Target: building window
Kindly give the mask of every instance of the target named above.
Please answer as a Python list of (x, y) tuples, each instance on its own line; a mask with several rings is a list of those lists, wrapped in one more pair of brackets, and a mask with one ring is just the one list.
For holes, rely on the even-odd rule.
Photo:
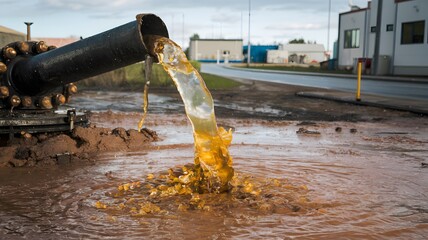
[(344, 44), (344, 48), (359, 48), (360, 32), (360, 30), (358, 29), (352, 29), (350, 30), (345, 30), (345, 37)]
[(371, 29), (371, 33), (375, 33), (376, 31), (376, 26), (372, 26)]
[(386, 26), (386, 30), (387, 32), (394, 31), (394, 25), (392, 24), (387, 24)]
[(412, 22), (402, 23), (401, 42), (401, 44), (415, 44), (422, 43), (424, 42), (425, 22), (426, 21), (419, 21), (415, 22)]

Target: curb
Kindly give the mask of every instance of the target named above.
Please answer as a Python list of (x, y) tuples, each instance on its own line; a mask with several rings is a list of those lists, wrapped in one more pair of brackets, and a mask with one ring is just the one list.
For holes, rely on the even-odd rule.
[[(352, 79), (356, 79), (358, 75), (348, 74), (343, 74), (323, 73), (301, 72), (291, 71), (273, 70), (261, 69), (241, 68), (228, 65), (224, 65), (225, 68), (232, 69), (242, 70), (252, 72), (272, 73), (283, 74), (300, 75), (325, 77), (348, 78)], [(414, 78), (410, 77), (390, 76), (378, 76), (366, 75), (362, 75), (362, 80), (377, 80), (395, 82), (407, 82), (424, 84), (428, 84), (428, 78)]]
[[(357, 105), (368, 106), (383, 108), (389, 109), (409, 112), (428, 116), (428, 109), (418, 108), (418, 106), (407, 105), (401, 104), (394, 104), (394, 101), (387, 103), (383, 103), (375, 101), (365, 100), (358, 101), (348, 98), (350, 97), (345, 97), (335, 96), (331, 94), (324, 92), (297, 92), (296, 95), (302, 97), (320, 99), (330, 100), (340, 102), (353, 104)], [(383, 98), (383, 100), (387, 100), (389, 98)]]

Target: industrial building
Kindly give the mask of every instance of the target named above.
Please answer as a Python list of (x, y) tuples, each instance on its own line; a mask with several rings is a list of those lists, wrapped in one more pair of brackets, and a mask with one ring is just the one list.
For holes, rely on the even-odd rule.
[(22, 33), (6, 27), (0, 25), (0, 46), (4, 46), (10, 43), (18, 41), (25, 41), (26, 39), (26, 34)]
[(314, 63), (318, 63), (326, 60), (327, 57), (324, 46), (321, 44), (280, 44), (277, 50), (267, 50), (267, 63), (298, 63), (303, 64)]
[(351, 11), (346, 12), (339, 14), (339, 20), (338, 65), (339, 69), (353, 68), (355, 69), (357, 61), (363, 61), (364, 73), (379, 75), (411, 75), (428, 76), (428, 42), (427, 33), (428, 11), (428, 1), (424, 0), (373, 0), (364, 8), (352, 7)]
[[(267, 52), (270, 50), (277, 50), (279, 46), (277, 45), (251, 45), (251, 52), (250, 50), (251, 58), (251, 63), (266, 63), (267, 61)], [(245, 62), (247, 62), (248, 52), (248, 45), (247, 45), (243, 47), (244, 61)]]
[(231, 62), (243, 62), (243, 55), (242, 51), (243, 47), (243, 43), (242, 39), (191, 39), (189, 47), (189, 59), (204, 62), (222, 62), (226, 63)]

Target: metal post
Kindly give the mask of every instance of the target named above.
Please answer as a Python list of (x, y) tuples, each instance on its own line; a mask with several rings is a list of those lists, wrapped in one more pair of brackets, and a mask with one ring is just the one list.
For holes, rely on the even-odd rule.
[(248, 42), (247, 59), (247, 67), (249, 67), (251, 62), (251, 50), (250, 35), (251, 35), (250, 32), (251, 26), (250, 28), (251, 18), (251, 0), (249, 0), (249, 13), (248, 17), (249, 15), (248, 32)]
[(329, 0), (329, 6), (328, 21), (328, 28), (327, 43), (327, 52), (331, 51), (330, 50), (330, 27), (331, 11), (331, 0)]
[(361, 92), (361, 80), (362, 66), (362, 62), (359, 61), (358, 64), (357, 75), (358, 73), (357, 82), (357, 88), (356, 97), (356, 101), (361, 101), (360, 90)]
[(31, 41), (31, 28), (30, 26), (34, 23), (30, 22), (24, 22), (27, 26), (27, 41)]
[(184, 21), (185, 21), (184, 17), (184, 13), (182, 13), (182, 46), (180, 47), (184, 48), (185, 40), (184, 34), (185, 30), (184, 31), (185, 27), (185, 23)]
[(382, 12), (383, 0), (378, 0), (377, 10), (376, 27), (376, 31), (375, 42), (373, 60), (372, 67), (373, 67), (372, 71), (373, 75), (378, 75), (379, 64), (378, 59), (379, 61), (380, 49), (380, 45), (381, 35), (380, 37), (382, 26)]

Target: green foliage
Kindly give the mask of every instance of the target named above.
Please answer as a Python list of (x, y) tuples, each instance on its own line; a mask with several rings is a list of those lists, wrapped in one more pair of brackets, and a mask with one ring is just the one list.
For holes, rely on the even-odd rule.
[(195, 33), (190, 37), (190, 40), (196, 40), (200, 39), (200, 38), (199, 34)]
[(137, 84), (140, 82), (144, 82), (144, 63), (138, 63), (136, 64), (130, 65), (126, 67), (123, 68), (123, 69), (125, 73), (125, 81), (126, 81), (133, 84)]
[(310, 40), (306, 41), (302, 38), (296, 39), (298, 38), (291, 40), (287, 43), (292, 44), (317, 44), (317, 42), (316, 41), (312, 41)]
[(77, 83), (79, 87), (88, 88), (92, 88), (96, 87), (102, 89), (107, 89), (115, 87), (125, 87), (129, 84), (126, 80), (126, 75), (125, 70), (122, 68), (117, 70), (109, 72), (93, 77), (83, 80)]
[(300, 39), (294, 39), (290, 41), (289, 40), (289, 44), (305, 44), (305, 40), (302, 38), (298, 38)]
[(217, 90), (228, 89), (236, 87), (242, 84), (238, 82), (230, 79), (228, 78), (222, 77), (215, 75), (205, 73), (201, 73), (201, 75), (205, 82), (208, 89), (211, 90)]
[[(143, 61), (135, 64), (106, 73), (79, 82), (79, 86), (84, 87), (97, 87), (105, 89), (119, 87), (123, 87), (140, 88), (144, 87), (146, 81), (144, 75), (144, 70), (145, 66)], [(170, 87), (174, 86), (173, 82), (167, 73), (160, 64), (153, 64), (152, 69), (151, 82), (151, 86), (160, 87)], [(200, 62), (194, 61), (190, 61), (193, 66), (200, 72), (201, 66)]]
[(190, 62), (195, 69), (199, 72), (201, 71), (201, 63), (197, 61), (190, 61)]

